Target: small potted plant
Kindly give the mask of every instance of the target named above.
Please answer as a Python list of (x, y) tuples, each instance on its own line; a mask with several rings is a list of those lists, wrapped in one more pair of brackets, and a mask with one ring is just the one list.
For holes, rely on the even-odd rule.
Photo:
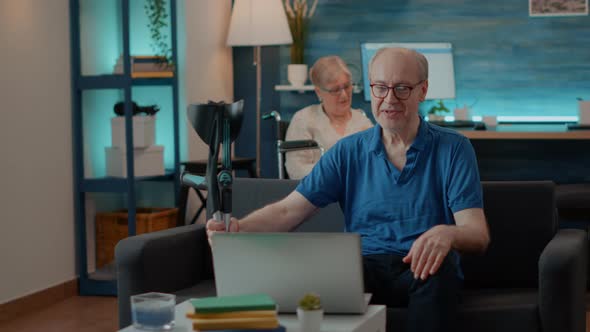
[(304, 63), (304, 49), (309, 27), (309, 23), (311, 18), (314, 14), (317, 6), (318, 0), (314, 0), (309, 5), (307, 0), (283, 0), (284, 7), (293, 40), (290, 52), (291, 58), (291, 62), (288, 66), (288, 79), (291, 85), (298, 86), (304, 85), (307, 80), (307, 64)]
[(444, 114), (446, 113), (450, 113), (450, 111), (444, 104), (442, 100), (438, 100), (435, 105), (434, 105), (429, 109), (428, 114), (428, 120), (431, 121), (444, 121)]
[(300, 330), (308, 332), (320, 332), (321, 322), (323, 318), (323, 311), (319, 295), (312, 293), (307, 293), (300, 299), (297, 310), (297, 316), (299, 320), (300, 324)]

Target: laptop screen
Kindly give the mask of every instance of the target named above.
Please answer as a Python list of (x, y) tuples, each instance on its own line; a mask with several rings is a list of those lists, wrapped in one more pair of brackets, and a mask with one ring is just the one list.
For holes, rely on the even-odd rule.
[(277, 303), (280, 312), (295, 312), (299, 300), (305, 293), (312, 292), (320, 295), (323, 309), (327, 313), (364, 313), (365, 307), (360, 235), (351, 233), (216, 233), (212, 239), (212, 248), (217, 295), (226, 296), (259, 293), (269, 294)]

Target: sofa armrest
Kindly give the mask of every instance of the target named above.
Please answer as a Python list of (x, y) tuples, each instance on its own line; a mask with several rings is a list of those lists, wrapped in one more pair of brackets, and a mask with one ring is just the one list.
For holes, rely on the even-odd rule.
[(587, 254), (588, 246), (586, 233), (582, 230), (566, 229), (558, 232), (545, 248), (539, 259), (539, 295), (540, 317), (543, 331), (548, 332), (558, 331), (585, 332), (585, 296), (587, 272)]
[(130, 295), (153, 291), (170, 293), (192, 286), (200, 281), (212, 278), (211, 256), (204, 225), (188, 225), (151, 233), (143, 234), (126, 238), (119, 242), (115, 249), (115, 256), (117, 272), (117, 286), (120, 328), (130, 325)]

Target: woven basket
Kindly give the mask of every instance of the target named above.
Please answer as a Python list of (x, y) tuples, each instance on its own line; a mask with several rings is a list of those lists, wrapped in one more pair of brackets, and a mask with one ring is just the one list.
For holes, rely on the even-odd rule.
[[(127, 209), (113, 212), (102, 212), (96, 214), (96, 268), (100, 268), (114, 260), (114, 249), (116, 244), (121, 240), (128, 237), (128, 216)], [(136, 234), (148, 233), (175, 227), (177, 219), (178, 208), (136, 208)]]

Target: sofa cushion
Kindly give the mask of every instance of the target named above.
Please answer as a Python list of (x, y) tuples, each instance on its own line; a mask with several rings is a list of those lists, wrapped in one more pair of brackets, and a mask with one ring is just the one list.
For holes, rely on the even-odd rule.
[(483, 287), (535, 287), (538, 283), (538, 263), (541, 252), (557, 231), (557, 223), (554, 194), (554, 183), (549, 181), (530, 181), (526, 182), (510, 181), (502, 182), (482, 182), (484, 198), (484, 209), (490, 230), (491, 241), (485, 255), (463, 255), (462, 262), (466, 288)]
[(588, 209), (590, 205), (590, 184), (584, 183), (578, 184), (564, 184), (556, 186), (556, 204), (558, 209)]
[[(233, 198), (233, 213), (237, 218), (241, 218), (253, 211), (264, 206), (277, 201), (285, 197), (294, 190), (300, 180), (255, 179), (247, 178), (236, 178), (234, 182), (232, 190)], [(340, 232), (344, 231), (344, 216), (338, 204), (331, 204), (321, 209), (304, 223), (298, 226), (294, 231), (301, 232)]]
[(285, 180), (250, 178), (235, 178), (232, 188), (232, 214), (237, 218), (242, 218), (257, 209), (269, 204), (277, 201), (285, 197), (294, 190), (298, 182), (295, 180)]
[[(538, 294), (536, 289), (504, 289), (500, 290), (466, 291), (462, 294), (462, 300), (458, 310), (457, 332), (472, 332), (475, 326), (478, 332), (515, 332), (540, 331), (538, 300)], [(407, 308), (387, 308), (387, 331), (405, 331)]]

